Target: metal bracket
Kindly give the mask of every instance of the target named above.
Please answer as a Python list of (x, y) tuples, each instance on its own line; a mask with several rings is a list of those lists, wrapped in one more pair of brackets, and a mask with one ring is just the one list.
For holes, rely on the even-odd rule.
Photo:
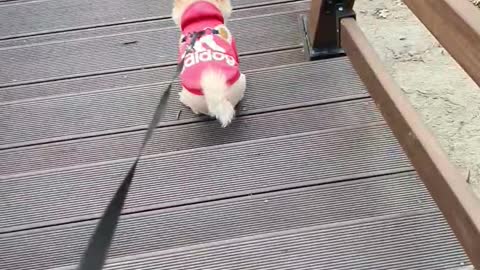
[(345, 54), (344, 50), (341, 47), (341, 35), (340, 31), (341, 27), (340, 23), (342, 19), (347, 18), (352, 18), (356, 19), (356, 13), (351, 9), (346, 7), (345, 0), (327, 0), (323, 10), (321, 16), (335, 16), (335, 22), (336, 40), (335, 45), (326, 47), (316, 48), (313, 47), (308, 34), (308, 20), (307, 16), (303, 15), (300, 17), (301, 22), (300, 22), (303, 32), (303, 41), (304, 49), (307, 59), (311, 60), (315, 60), (331, 58), (335, 57), (344, 56)]

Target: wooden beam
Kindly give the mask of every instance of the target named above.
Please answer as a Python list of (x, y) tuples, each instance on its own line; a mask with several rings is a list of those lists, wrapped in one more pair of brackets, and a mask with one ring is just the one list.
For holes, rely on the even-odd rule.
[(308, 20), (308, 34), (310, 42), (312, 47), (316, 48), (323, 47), (329, 47), (336, 46), (336, 28), (335, 17), (324, 14), (321, 13), (325, 8), (327, 0), (312, 0), (310, 6), (310, 10)]
[(332, 13), (326, 12), (326, 7), (329, 1), (331, 5), (337, 2), (341, 2), (345, 3), (346, 9), (352, 9), (355, 1), (353, 0), (311, 0), (310, 9), (308, 19), (308, 36), (311, 44), (313, 48), (332, 48), (337, 47), (337, 23), (335, 13), (331, 12)]
[(480, 10), (466, 0), (403, 0), (407, 5), (437, 39), (455, 59), (480, 87)]
[(354, 19), (344, 19), (341, 23), (342, 45), (355, 68), (397, 139), (402, 146), (422, 180), (423, 181), (474, 265), (480, 270), (480, 201), (473, 193), (466, 181), (452, 165), (434, 137), (424, 125), (420, 117), (404, 95), (399, 87), (387, 72), (378, 56), (357, 24)]

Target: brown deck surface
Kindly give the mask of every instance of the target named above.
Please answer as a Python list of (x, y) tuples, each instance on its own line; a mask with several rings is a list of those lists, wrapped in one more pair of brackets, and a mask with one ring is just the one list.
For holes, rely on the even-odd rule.
[[(346, 57), (310, 62), (304, 60), (299, 18), (308, 8), (309, 1), (233, 0), (235, 10), (229, 26), (236, 37), (243, 71), (247, 74), (248, 88), (238, 117), (230, 128), (221, 129), (215, 121), (193, 115), (173, 97), (169, 102), (166, 120), (157, 130), (141, 163), (105, 269), (157, 270), (162, 269), (277, 269), (453, 269), (470, 264), (459, 244), (374, 105), (365, 88)], [(0, 3), (0, 270), (74, 269), (98, 218), (134, 157), (158, 97), (175, 69), (178, 32), (169, 16), (171, 0), (96, 0), (17, 0)]]

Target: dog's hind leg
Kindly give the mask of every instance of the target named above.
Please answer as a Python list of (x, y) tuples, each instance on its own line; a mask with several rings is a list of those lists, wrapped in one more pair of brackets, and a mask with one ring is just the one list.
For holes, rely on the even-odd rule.
[(180, 99), (179, 97), (180, 102), (191, 109), (193, 113), (199, 115), (199, 114), (203, 114), (208, 115), (208, 109), (204, 96), (201, 96), (190, 93), (189, 91), (183, 88), (181, 92), (179, 94)]
[(237, 82), (236, 82), (232, 85), (230, 87), (227, 92), (227, 99), (234, 107), (238, 105), (239, 102), (243, 99), (246, 89), (246, 77), (243, 73), (241, 75)]

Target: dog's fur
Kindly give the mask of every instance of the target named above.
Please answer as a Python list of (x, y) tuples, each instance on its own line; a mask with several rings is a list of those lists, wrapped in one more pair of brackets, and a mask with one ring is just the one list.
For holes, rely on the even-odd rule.
[[(240, 101), (243, 98), (246, 86), (246, 79), (244, 74), (241, 74), (240, 78), (232, 85), (228, 87), (225, 76), (223, 73), (214, 69), (208, 69), (203, 72), (201, 76), (201, 86), (203, 95), (197, 95), (193, 94), (186, 89), (182, 89), (180, 96), (180, 100), (183, 104), (192, 109), (193, 112), (197, 114), (201, 113), (218, 119), (223, 127), (229, 126), (235, 115), (235, 107)], [(230, 17), (232, 10), (230, 0), (175, 0), (172, 12), (172, 17), (176, 24), (180, 26), (182, 16), (185, 10), (192, 4), (198, 1), (208, 2), (214, 4), (222, 13), (225, 21)]]

